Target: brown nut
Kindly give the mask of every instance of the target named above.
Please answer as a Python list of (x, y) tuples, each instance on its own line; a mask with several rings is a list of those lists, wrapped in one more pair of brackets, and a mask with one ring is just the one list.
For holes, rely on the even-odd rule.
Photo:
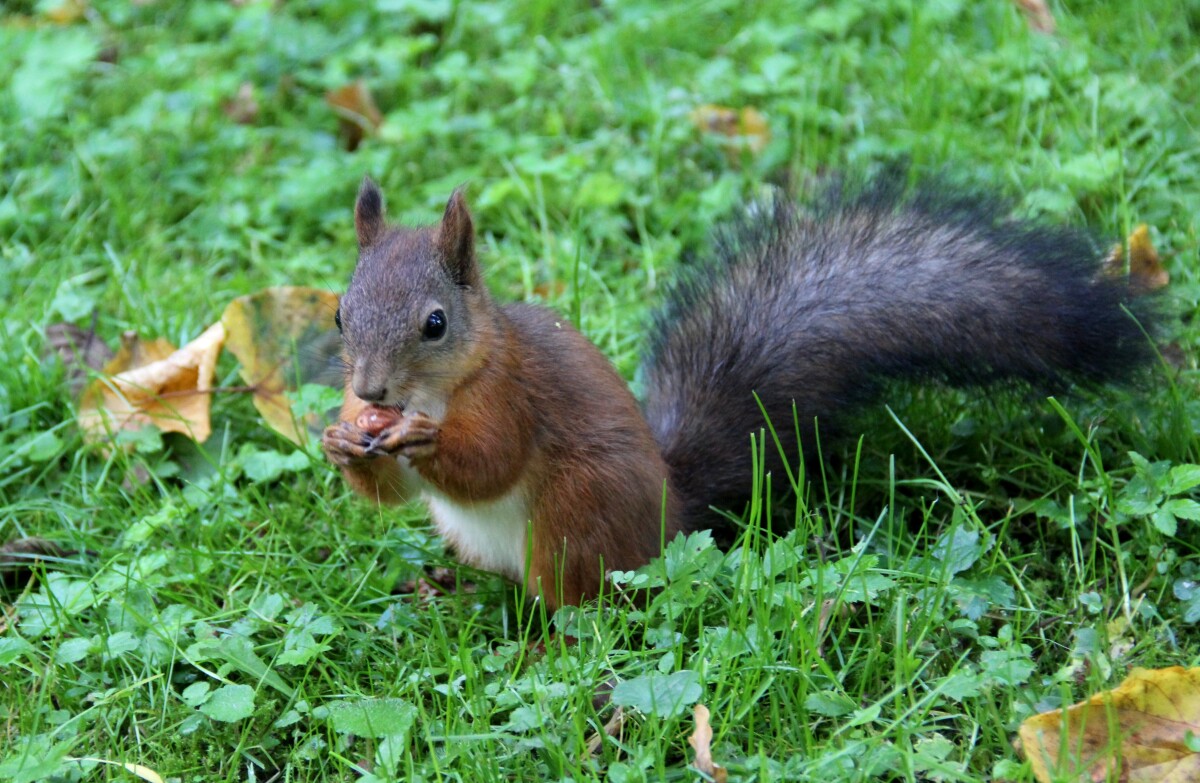
[(383, 430), (399, 421), (402, 415), (401, 411), (394, 408), (383, 408), (376, 406), (368, 406), (356, 417), (355, 425), (361, 430), (372, 436), (378, 436)]

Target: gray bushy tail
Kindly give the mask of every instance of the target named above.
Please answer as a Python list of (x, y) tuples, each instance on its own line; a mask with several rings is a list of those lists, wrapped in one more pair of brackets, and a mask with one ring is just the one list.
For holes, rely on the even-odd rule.
[(643, 369), (647, 418), (661, 446), (689, 528), (711, 527), (710, 506), (740, 508), (752, 485), (749, 437), (767, 424), (754, 395), (760, 399), (788, 454), (796, 454), (793, 402), (804, 448), (812, 448), (814, 418), (823, 438), (874, 397), (889, 379), (932, 379), (966, 387), (1017, 380), (1048, 392), (1124, 379), (1153, 353), (1143, 330), (1152, 316), (1145, 301), (1132, 298), (1128, 283), (1101, 273), (1102, 252), (1084, 232), (1007, 218), (1005, 206), (940, 182), (908, 195), (903, 174), (893, 172), (851, 192), (834, 185), (812, 209), (800, 210), (787, 198), (748, 214), (717, 237), (714, 257), (687, 269), (656, 317)]

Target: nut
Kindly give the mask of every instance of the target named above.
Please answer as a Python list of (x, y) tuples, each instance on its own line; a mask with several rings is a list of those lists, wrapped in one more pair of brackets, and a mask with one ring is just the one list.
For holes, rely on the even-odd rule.
[(355, 425), (361, 430), (372, 436), (378, 436), (383, 430), (399, 421), (402, 415), (401, 411), (394, 408), (386, 408), (375, 406), (368, 406), (355, 418)]

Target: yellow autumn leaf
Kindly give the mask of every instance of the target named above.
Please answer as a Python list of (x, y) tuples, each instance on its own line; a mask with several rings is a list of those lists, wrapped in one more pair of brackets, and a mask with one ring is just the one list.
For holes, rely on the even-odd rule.
[(135, 430), (153, 426), (164, 432), (180, 432), (201, 443), (211, 434), (209, 413), (212, 383), (216, 362), (226, 333), (219, 322), (181, 349), (176, 350), (165, 340), (142, 341), (135, 336), (123, 336), (121, 350), (105, 368), (103, 377), (91, 383), (82, 397), (77, 418), (88, 442), (100, 442), (123, 430)]
[(1124, 244), (1119, 243), (1114, 246), (1106, 260), (1104, 268), (1106, 274), (1115, 277), (1123, 276), (1125, 267), (1125, 247), (1128, 246), (1129, 261), (1128, 272), (1129, 283), (1135, 294), (1144, 294), (1166, 287), (1169, 282), (1169, 276), (1151, 239), (1148, 226), (1140, 223), (1132, 231)]
[(1124, 783), (1181, 783), (1200, 780), (1200, 754), (1188, 748), (1188, 735), (1200, 736), (1200, 668), (1174, 667), (1156, 670), (1135, 668), (1121, 685), (1063, 710), (1050, 711), (1027, 719), (1019, 728), (1020, 747), (1039, 781), (1074, 779), (1094, 781), (1120, 780)]
[(1128, 238), (1130, 262), (1130, 277), (1142, 291), (1152, 291), (1165, 287), (1169, 281), (1169, 277), (1151, 240), (1147, 224), (1139, 224)]
[(46, 17), (55, 24), (62, 25), (69, 25), (84, 18), (88, 10), (88, 0), (63, 0), (59, 4), (47, 8), (44, 12)]
[(702, 132), (714, 134), (722, 138), (728, 152), (733, 154), (744, 148), (757, 155), (765, 149), (770, 139), (769, 127), (766, 118), (756, 109), (752, 107), (737, 109), (711, 104), (704, 104), (691, 111), (690, 118), (694, 126)]
[(103, 368), (104, 374), (115, 375), (131, 369), (144, 366), (165, 359), (177, 350), (172, 343), (162, 338), (146, 340), (135, 332), (129, 331), (121, 335), (118, 352)]
[(305, 422), (299, 428), (293, 417), (287, 393), (306, 383), (322, 383), (333, 386), (341, 386), (340, 356), (341, 342), (334, 324), (334, 314), (338, 306), (338, 296), (319, 289), (300, 287), (280, 287), (267, 289), (234, 299), (220, 317), (228, 333), (226, 345), (241, 363), (240, 373), (246, 384), (254, 388), (254, 404), (269, 426), (294, 442), (302, 443), (305, 425), (311, 432), (319, 432), (324, 423), (316, 420)]

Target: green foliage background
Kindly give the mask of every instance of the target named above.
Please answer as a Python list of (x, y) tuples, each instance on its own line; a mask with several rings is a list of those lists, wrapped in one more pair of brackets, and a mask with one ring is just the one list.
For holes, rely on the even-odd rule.
[[(1193, 664), (1198, 650), (1195, 351), (1200, 170), (1198, 124), (1200, 5), (1193, 0), (1054, 3), (1059, 36), (1031, 34), (1012, 3), (999, 0), (910, 2), (443, 2), (439, 0), (139, 3), (96, 0), (69, 26), (48, 21), (54, 2), (7, 2), (0, 14), (0, 381), (0, 540), (42, 536), (70, 551), (5, 588), (0, 640), (0, 777), (76, 780), (128, 774), (75, 756), (144, 764), (175, 780), (355, 779), (456, 780), (687, 780), (692, 702), (712, 709), (716, 756), (737, 780), (1030, 780), (1009, 744), (1021, 718), (1115, 684), (1130, 665)], [(648, 310), (679, 261), (703, 250), (714, 223), (773, 184), (800, 190), (819, 173), (909, 159), (915, 175), (949, 169), (1014, 198), (1019, 209), (1090, 227), (1108, 242), (1145, 221), (1172, 274), (1170, 335), (1179, 350), (1135, 389), (1062, 402), (1006, 394), (985, 403), (942, 392), (900, 389), (888, 401), (931, 458), (927, 460), (886, 413), (870, 420), (861, 450), (842, 445), (794, 509), (751, 508), (751, 519), (790, 519), (796, 532), (773, 543), (752, 532), (728, 555), (696, 537), (629, 582), (665, 585), (654, 599), (544, 618), (495, 577), (456, 571), (472, 587), (425, 604), (395, 587), (446, 560), (417, 510), (380, 512), (354, 500), (315, 449), (297, 452), (261, 426), (245, 396), (217, 395), (213, 436), (201, 451), (182, 440), (142, 437), (128, 456), (83, 447), (61, 366), (43, 355), (43, 327), (58, 320), (90, 324), (110, 343), (125, 329), (186, 343), (236, 296), (273, 284), (342, 288), (354, 262), (350, 204), (364, 173), (382, 182), (394, 220), (432, 222), (453, 187), (467, 182), (492, 289), (503, 299), (541, 299), (569, 314), (632, 379)], [(769, 121), (770, 142), (761, 155), (731, 154), (722, 139), (698, 132), (689, 115), (702, 104), (757, 108)], [(357, 78), (367, 82), (386, 118), (379, 134), (348, 153), (323, 94)], [(251, 125), (234, 124), (222, 108), (248, 82), (260, 109)], [(615, 736), (587, 749), (614, 709), (595, 696), (613, 686), (626, 715)], [(220, 380), (236, 384), (236, 365), (223, 359)]]

